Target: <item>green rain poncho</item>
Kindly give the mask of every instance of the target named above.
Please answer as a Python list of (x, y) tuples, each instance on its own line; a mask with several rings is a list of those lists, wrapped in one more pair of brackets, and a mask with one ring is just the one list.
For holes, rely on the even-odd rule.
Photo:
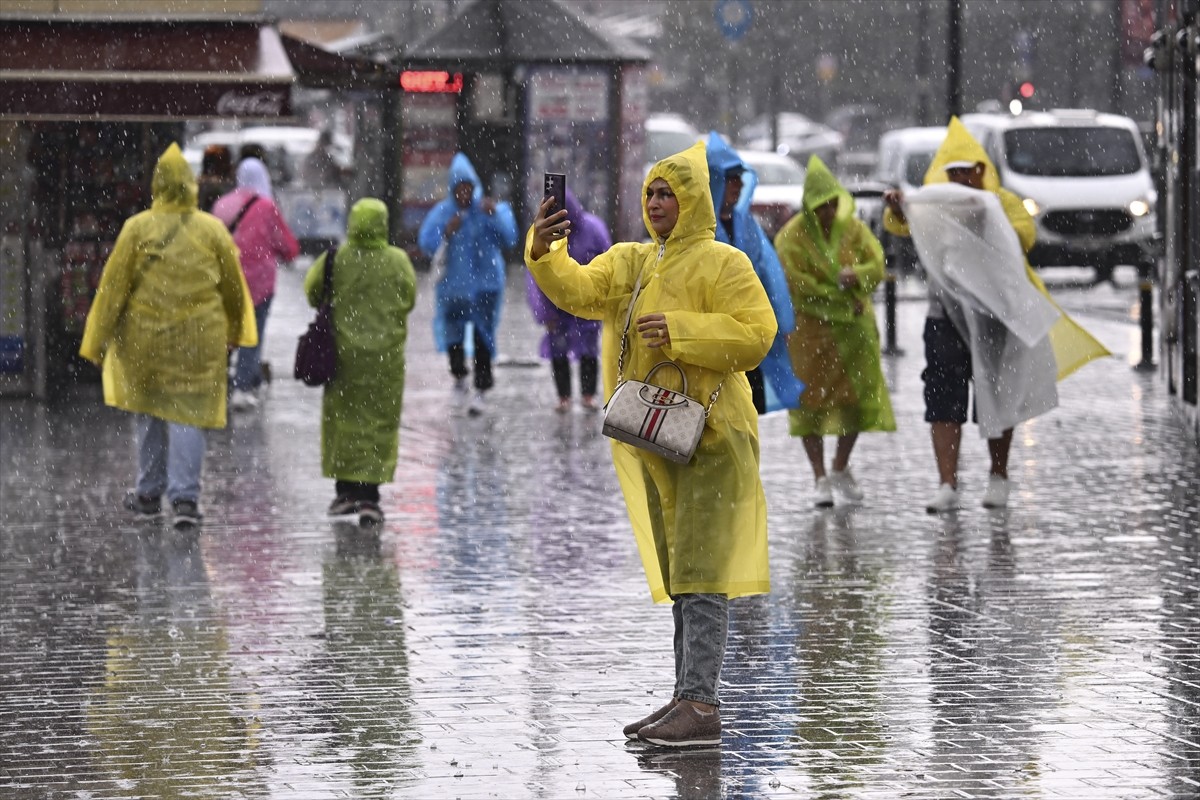
[[(688, 394), (705, 402), (719, 382), (724, 382), (691, 463), (682, 466), (617, 441), (611, 446), (615, 465), (653, 599), (658, 602), (682, 593), (720, 593), (732, 597), (769, 591), (765, 500), (760, 480), (757, 416), (744, 372), (756, 366), (767, 353), (776, 333), (776, 320), (766, 294), (748, 258), (736, 248), (714, 241), (715, 223), (704, 145), (700, 143), (655, 165), (645, 179), (644, 190), (656, 178), (664, 178), (678, 198), (679, 221), (666, 239), (647, 243), (620, 243), (582, 266), (569, 257), (565, 240), (559, 240), (539, 261), (531, 259), (532, 228), (526, 240), (525, 261), (541, 289), (560, 308), (583, 318), (605, 320), (602, 364), (607, 393), (615, 387), (620, 337), (636, 278), (642, 272), (642, 285), (632, 318), (651, 313), (665, 314), (671, 344), (658, 350), (647, 347), (631, 326), (625, 376), (643, 378), (652, 366), (665, 359), (676, 361), (686, 374)], [(681, 389), (671, 369), (655, 374), (668, 389)], [(646, 230), (655, 235), (643, 207)]]
[(233, 240), (221, 220), (197, 209), (197, 184), (178, 146), (173, 143), (160, 158), (152, 177), (152, 208), (126, 220), (107, 262), (85, 326), (80, 355), (101, 366), (105, 402), (111, 406), (191, 426), (220, 429), (226, 422), (227, 346), (255, 346), (257, 334), (254, 311)]
[[(412, 264), (403, 250), (388, 245), (388, 211), (381, 201), (368, 197), (357, 202), (350, 211), (346, 242), (337, 250), (333, 270), (333, 319), (337, 356), (337, 375), (324, 389), (322, 405), (321, 446), (323, 476), (338, 480), (376, 484), (393, 481), (397, 461), (399, 433), (406, 365), (407, 318), (415, 303), (416, 281)], [(316, 260), (305, 278), (304, 288), (309, 304), (316, 306), (320, 302), (327, 254)]]
[[(778, 232), (774, 243), (789, 284), (797, 319), (796, 330), (788, 339), (795, 375), (807, 385), (800, 399), (800, 408), (789, 411), (791, 435), (844, 435), (873, 430), (895, 431), (895, 422), (880, 363), (880, 345), (871, 295), (884, 276), (884, 257), (880, 244), (864, 223), (854, 216), (854, 200), (817, 156), (813, 156), (808, 163), (803, 196), (804, 208)], [(814, 210), (834, 198), (838, 201), (836, 218), (827, 238)], [(845, 291), (839, 286), (838, 275), (847, 266), (855, 271), (859, 284)]]

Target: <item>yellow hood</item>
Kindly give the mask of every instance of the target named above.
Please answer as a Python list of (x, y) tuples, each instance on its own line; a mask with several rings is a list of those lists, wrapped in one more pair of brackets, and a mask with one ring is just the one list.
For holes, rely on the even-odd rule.
[[(688, 149), (659, 161), (648, 173), (643, 185), (643, 199), (650, 184), (657, 178), (665, 179), (679, 202), (679, 216), (676, 224), (668, 237), (668, 241), (675, 242), (691, 239), (715, 239), (716, 219), (709, 186), (706, 146), (702, 140)], [(651, 225), (643, 201), (643, 221), (652, 239), (658, 238)]]
[(156, 165), (151, 185), (154, 208), (160, 210), (185, 211), (197, 209), (197, 184), (191, 169), (177, 144), (172, 143), (162, 155)]
[(998, 192), (1001, 185), (998, 173), (983, 147), (970, 133), (956, 116), (951, 118), (947, 130), (947, 136), (937, 151), (924, 177), (924, 185), (949, 182), (944, 165), (957, 161), (982, 162), (985, 166), (983, 188), (994, 193)]

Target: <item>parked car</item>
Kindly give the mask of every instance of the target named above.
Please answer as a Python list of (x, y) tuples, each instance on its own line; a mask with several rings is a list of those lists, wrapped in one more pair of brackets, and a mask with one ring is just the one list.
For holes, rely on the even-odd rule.
[(738, 150), (738, 154), (747, 165), (755, 171), (759, 178), (750, 209), (768, 236), (773, 239), (778, 230), (795, 214), (802, 208), (803, 187), (806, 173), (790, 156), (753, 150)]
[(772, 147), (769, 115), (763, 115), (741, 129), (739, 139), (740, 147), (748, 150), (771, 151), (790, 156), (800, 163), (806, 163), (811, 155), (817, 155), (832, 169), (836, 169), (843, 146), (843, 138), (838, 132), (801, 114), (788, 112), (778, 114), (778, 142)]
[(691, 123), (678, 114), (665, 113), (648, 115), (645, 124), (645, 174), (658, 161), (688, 148), (704, 137)]
[(1097, 282), (1110, 279), (1115, 265), (1153, 265), (1158, 246), (1155, 210), (1157, 197), (1137, 125), (1131, 118), (1088, 110), (1057, 110), (1016, 115), (988, 114), (964, 114), (962, 122), (982, 144), (999, 171), (1002, 185), (1020, 197), (1037, 224), (1037, 240), (1028, 257), (1032, 266), (1073, 265), (1094, 267)]
[[(925, 174), (937, 150), (945, 138), (946, 130), (944, 126), (931, 127), (910, 127), (889, 131), (880, 136), (874, 180), (891, 188), (907, 192), (922, 185)], [(911, 238), (886, 235), (880, 226), (881, 239), (890, 269), (902, 275), (906, 275), (921, 271), (919, 260)]]

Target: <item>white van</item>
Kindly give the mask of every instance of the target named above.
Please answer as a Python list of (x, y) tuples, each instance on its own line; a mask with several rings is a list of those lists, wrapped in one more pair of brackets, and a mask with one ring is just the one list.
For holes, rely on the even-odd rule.
[(1158, 242), (1155, 214), (1156, 195), (1137, 125), (1127, 117), (1086, 110), (1053, 110), (1012, 116), (1000, 114), (967, 114), (961, 118), (964, 125), (979, 140), (998, 169), (1002, 185), (1020, 197), (1037, 224), (1037, 240), (1028, 257), (1032, 266), (1075, 265), (1094, 267), (1097, 281), (1110, 279), (1115, 265), (1153, 265)]

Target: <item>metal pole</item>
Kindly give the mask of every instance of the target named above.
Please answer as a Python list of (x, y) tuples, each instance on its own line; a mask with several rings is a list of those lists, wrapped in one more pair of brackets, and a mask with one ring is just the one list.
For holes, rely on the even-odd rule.
[(949, 118), (961, 114), (961, 14), (961, 0), (949, 0), (947, 43), (947, 123)]
[(1154, 350), (1153, 335), (1154, 329), (1152, 264), (1146, 261), (1137, 264), (1139, 292), (1139, 315), (1141, 346), (1141, 361), (1134, 367), (1138, 371), (1146, 372), (1155, 370), (1157, 366), (1154, 362)]
[(917, 50), (915, 62), (915, 71), (919, 87), (916, 123), (921, 126), (926, 126), (930, 124), (929, 113), (929, 68), (927, 4), (926, 0), (922, 0), (918, 5), (917, 29), (918, 35)]
[(897, 345), (896, 304), (897, 300), (896, 289), (896, 273), (888, 268), (884, 280), (885, 316), (885, 346), (882, 351), (882, 355), (895, 356), (904, 356), (904, 350)]

